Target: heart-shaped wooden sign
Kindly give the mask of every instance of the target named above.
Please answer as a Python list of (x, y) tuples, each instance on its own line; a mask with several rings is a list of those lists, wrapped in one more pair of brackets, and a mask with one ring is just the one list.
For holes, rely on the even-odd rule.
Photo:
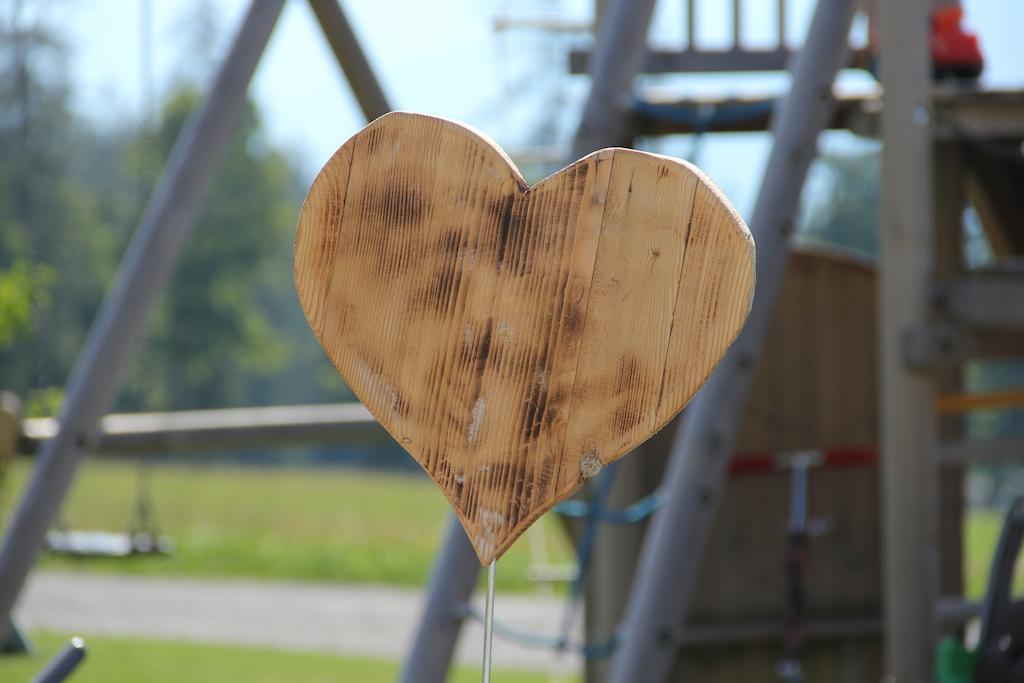
[(500, 149), (480, 133), (451, 121), (417, 114), (393, 113), (379, 118), (345, 143), (326, 164), (312, 184), (298, 223), (294, 261), (297, 290), (308, 321), (333, 364), (378, 421), (414, 457), (446, 494), (484, 565), (504, 552), (536, 518), (570, 495), (599, 470), (651, 436), (681, 410), (707, 378), (741, 328), (750, 309), (754, 285), (754, 247), (749, 231), (721, 193), (693, 166), (671, 158), (619, 148), (596, 151), (530, 188)]

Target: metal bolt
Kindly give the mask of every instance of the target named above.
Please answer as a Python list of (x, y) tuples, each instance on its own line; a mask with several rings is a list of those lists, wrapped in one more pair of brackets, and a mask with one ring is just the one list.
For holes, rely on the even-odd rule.
[(931, 122), (931, 115), (927, 105), (919, 104), (913, 109), (913, 121), (916, 125), (923, 126), (928, 126)]

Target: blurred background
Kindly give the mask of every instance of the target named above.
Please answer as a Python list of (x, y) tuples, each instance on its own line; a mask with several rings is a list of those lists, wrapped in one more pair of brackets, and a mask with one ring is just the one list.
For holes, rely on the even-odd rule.
[[(92, 537), (54, 536), (15, 616), (35, 655), (0, 658), (0, 680), (26, 680), (72, 632), (94, 643), (91, 658), (74, 680), (392, 680), (404, 654), (447, 519), (447, 502), (406, 454), (386, 440), (361, 438), (344, 442), (129, 452), (91, 455), (81, 469), (54, 530), (102, 532)], [(178, 134), (204, 92), (247, 8), (244, 0), (1, 0), (0, 5), (0, 388), (9, 393), (9, 408), (44, 432), (61, 406), (64, 383)], [(301, 202), (320, 165), (366, 123), (307, 3), (288, 1), (262, 59), (190, 243), (148, 319), (110, 413), (135, 413), (350, 402), (354, 400), (308, 329), (292, 285), (291, 246)], [(448, 0), (390, 3), (349, 0), (344, 9), (393, 107), (457, 119), (483, 130), (507, 150), (531, 183), (559, 169), (568, 153), (590, 81), (569, 71), (569, 51), (593, 44), (594, 5), (586, 0)], [(798, 245), (835, 247), (851, 262), (870, 265), (878, 252), (880, 143), (845, 129), (824, 132), (801, 201), (796, 229)], [(501, 562), (497, 585), (525, 629), (556, 631), (577, 561), (572, 541), (558, 518), (542, 518)], [(698, 133), (638, 136), (635, 147), (692, 160), (721, 187), (744, 217), (750, 214), (770, 147), (768, 132)], [(963, 480), (963, 595), (978, 600), (984, 590), (1005, 507), (1024, 491), (1024, 470), (1014, 464), (972, 464)], [(965, 30), (978, 35), (985, 59), (977, 89), (1024, 89), (1019, 30), (1024, 24), (1024, 4), (1007, 0), (963, 0)], [(789, 85), (785, 71), (645, 74), (636, 88), (670, 98), (774, 98)], [(508, 646), (497, 661), (503, 681), (582, 680), (581, 655)], [(977, 393), (1024, 386), (1024, 363), (1003, 358), (965, 363), (963, 388)], [(962, 427), (973, 439), (1024, 437), (1024, 408), (1007, 406), (966, 414)], [(656, 7), (648, 40), (652, 48), (676, 50), (686, 41), (685, 3), (662, 0)], [(701, 48), (727, 47), (733, 38), (730, 3), (701, 2), (699, 12)], [(773, 2), (744, 2), (743, 40), (748, 46), (771, 45), (778, 30)], [(963, 212), (964, 259), (970, 267), (983, 267), (995, 258), (977, 210), (968, 203)], [(5, 524), (30, 474), (33, 461), (27, 453), (2, 465), (0, 512)], [(791, 47), (801, 45), (814, 8), (812, 0), (791, 0), (782, 30)], [(837, 81), (837, 93), (870, 99), (879, 89), (868, 70), (848, 70)], [(460, 646), (454, 680), (476, 680), (476, 641)], [(120, 552), (125, 535), (146, 534), (158, 552)], [(871, 43), (868, 18), (858, 15), (850, 38), (855, 47)], [(289, 608), (274, 621), (273, 604), (308, 605), (310, 619)], [(784, 524), (769, 533), (782, 553)], [(775, 565), (782, 601), (782, 560)], [(67, 547), (92, 539), (95, 549)]]

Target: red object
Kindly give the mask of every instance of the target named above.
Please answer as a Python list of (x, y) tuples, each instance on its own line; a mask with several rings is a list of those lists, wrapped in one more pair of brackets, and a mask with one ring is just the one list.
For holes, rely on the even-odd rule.
[(876, 465), (878, 457), (876, 449), (872, 447), (849, 447), (847, 448), (813, 449), (793, 452), (773, 453), (751, 453), (735, 455), (730, 463), (729, 472), (731, 476), (785, 471), (795, 457), (811, 457), (815, 466), (834, 467), (863, 467)]
[(981, 74), (984, 63), (983, 57), (979, 48), (977, 36), (964, 30), (961, 24), (963, 13), (962, 8), (954, 6), (934, 10), (932, 16), (930, 47), (935, 78), (950, 76), (962, 78), (976, 78)]

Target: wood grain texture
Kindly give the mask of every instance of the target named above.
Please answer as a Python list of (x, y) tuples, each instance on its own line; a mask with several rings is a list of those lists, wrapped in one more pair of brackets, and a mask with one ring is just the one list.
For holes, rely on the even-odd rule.
[(339, 148), (314, 181), (298, 222), (294, 262), (297, 291), (308, 321), (327, 354), (356, 395), (444, 491), (484, 564), (500, 555), (541, 514), (573, 493), (585, 480), (654, 433), (683, 408), (710, 373), (741, 328), (751, 305), (754, 283), (754, 244), (744, 223), (710, 181), (694, 167), (674, 159), (625, 149), (601, 149), (530, 188), (498, 147), (478, 132), (448, 120), (395, 112), (373, 122)]

